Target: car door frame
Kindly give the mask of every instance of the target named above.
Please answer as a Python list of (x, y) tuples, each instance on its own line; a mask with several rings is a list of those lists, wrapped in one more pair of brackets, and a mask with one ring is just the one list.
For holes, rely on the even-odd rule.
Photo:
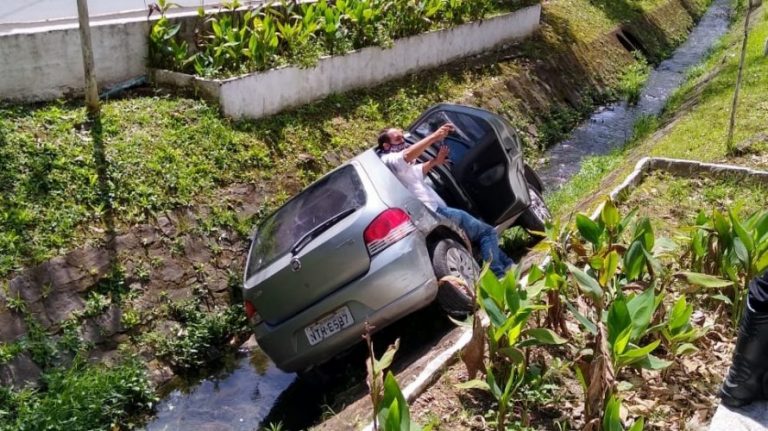
[[(530, 205), (530, 198), (528, 192), (528, 185), (526, 181), (520, 141), (513, 127), (503, 118), (483, 109), (461, 105), (443, 103), (432, 106), (414, 121), (407, 129), (411, 134), (426, 120), (439, 111), (467, 115), (477, 120), (484, 121), (496, 136), (496, 144), (501, 146), (500, 154), (504, 154), (505, 160), (499, 161), (505, 164), (506, 176), (509, 182), (509, 187), (514, 197), (512, 201), (508, 203), (505, 210), (493, 220), (488, 220), (482, 216), (483, 211), (477, 202), (482, 199), (472, 197), (473, 193), (454, 176), (449, 167), (443, 166), (437, 168), (436, 173), (443, 181), (452, 182), (452, 188), (457, 188), (460, 196), (452, 196), (475, 216), (479, 216), (491, 225), (508, 225)], [(436, 148), (432, 147), (425, 151), (424, 160), (428, 160), (436, 156)], [(449, 190), (456, 194), (457, 190)]]

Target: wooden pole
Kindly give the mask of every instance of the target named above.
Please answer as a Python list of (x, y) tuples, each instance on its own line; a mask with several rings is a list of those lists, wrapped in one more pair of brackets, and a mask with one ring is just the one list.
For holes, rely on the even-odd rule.
[(734, 152), (733, 143), (733, 138), (738, 100), (739, 92), (743, 74), (743, 70), (748, 41), (750, 16), (753, 9), (752, 4), (752, 0), (747, 0), (747, 10), (745, 19), (744, 32), (740, 58), (737, 77), (732, 105), (727, 139), (726, 143), (727, 153), (730, 154)]
[(87, 0), (77, 0), (79, 24), (85, 81), (85, 95), (87, 111), (90, 116), (98, 115), (100, 111), (100, 106), (96, 78), (95, 74), (91, 38)]

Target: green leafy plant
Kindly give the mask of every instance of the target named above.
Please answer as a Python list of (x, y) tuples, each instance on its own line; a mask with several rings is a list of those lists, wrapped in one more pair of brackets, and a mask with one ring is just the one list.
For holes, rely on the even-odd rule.
[(134, 418), (140, 414), (150, 411), (156, 399), (143, 367), (139, 361), (128, 361), (113, 368), (89, 364), (84, 357), (78, 355), (70, 368), (63, 370), (56, 370), (44, 376), (47, 392), (25, 390), (17, 392), (3, 388), (0, 392), (0, 430), (27, 430), (60, 429), (63, 424), (72, 429), (111, 429), (119, 424), (128, 428), (132, 428), (140, 423)]
[(525, 290), (520, 283), (521, 271), (517, 268), (512, 269), (500, 282), (486, 265), (481, 273), (477, 289), (477, 300), (481, 308), (489, 316), (490, 324), (486, 330), (486, 338), (489, 354), (489, 362), (485, 367), (485, 378), (472, 380), (457, 386), (464, 389), (473, 388), (486, 390), (494, 397), (498, 406), (495, 421), (497, 430), (504, 430), (510, 406), (516, 392), (526, 380), (527, 358), (526, 350), (532, 346), (564, 344), (566, 340), (547, 328), (526, 328), (528, 320), (534, 311), (543, 310), (547, 307), (540, 303), (535, 289)]
[(644, 419), (642, 418), (636, 419), (630, 428), (625, 428), (620, 416), (621, 404), (621, 400), (614, 395), (610, 397), (606, 404), (602, 424), (602, 431), (642, 431), (644, 428)]
[(638, 103), (640, 98), (641, 92), (644, 85), (648, 78), (651, 69), (645, 57), (638, 51), (633, 51), (635, 61), (629, 65), (620, 78), (618, 88), (621, 95), (626, 98), (629, 105), (634, 105)]
[(691, 265), (692, 270), (721, 277), (727, 281), (708, 278), (700, 275), (685, 273), (681, 274), (693, 286), (730, 289), (730, 295), (717, 298), (732, 304), (732, 320), (735, 326), (739, 321), (743, 312), (743, 303), (750, 280), (768, 268), (768, 210), (757, 211), (742, 220), (735, 209), (731, 209), (726, 215), (715, 209), (710, 217), (702, 211), (698, 214), (695, 224), (690, 230), (689, 241)]
[(690, 321), (693, 310), (693, 306), (687, 303), (685, 295), (681, 295), (668, 311), (666, 321), (664, 325), (660, 330), (670, 356), (680, 356), (690, 354), (699, 351), (693, 343), (703, 335), (702, 331), (692, 326)]
[(391, 371), (387, 371), (386, 377), (383, 377), (383, 372), (389, 368), (399, 347), (399, 338), (394, 344), (389, 346), (383, 355), (378, 360), (375, 356), (371, 336), (372, 327), (365, 321), (365, 332), (364, 336), (369, 352), (369, 360), (367, 364), (367, 380), (371, 402), (373, 407), (373, 431), (418, 431), (422, 429), (411, 421), (408, 404), (403, 395), (396, 380)]

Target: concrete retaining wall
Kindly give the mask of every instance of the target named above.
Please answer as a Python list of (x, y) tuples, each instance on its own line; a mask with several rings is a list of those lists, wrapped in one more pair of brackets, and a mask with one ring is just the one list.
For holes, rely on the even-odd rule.
[[(74, 22), (44, 26), (21, 28), (0, 32), (0, 100), (29, 102), (50, 100), (73, 94), (82, 94), (84, 83), (81, 46), (78, 23)], [(144, 16), (114, 19), (99, 18), (91, 21), (91, 28), (94, 60), (99, 88), (103, 89), (113, 84), (130, 80), (147, 74), (146, 61), (148, 53), (148, 36), (151, 23), (158, 18), (156, 14), (149, 20)], [(171, 19), (182, 24), (182, 33), (191, 31), (198, 19), (196, 11), (173, 12)]]
[[(82, 93), (84, 80), (79, 30), (76, 25), (68, 25), (63, 28), (31, 29), (18, 33), (0, 36), (0, 90), (0, 99), (20, 101), (37, 101), (54, 99), (73, 93)], [(98, 23), (92, 27), (93, 51), (97, 77), (100, 87), (146, 74), (147, 39), (149, 24), (145, 19), (131, 22), (115, 23)]]
[(536, 5), (512, 13), (477, 22), (397, 40), (392, 48), (386, 49), (371, 47), (341, 56), (323, 58), (312, 68), (287, 67), (225, 80), (207, 80), (183, 74), (165, 71), (152, 71), (153, 79), (157, 84), (181, 87), (192, 87), (206, 98), (217, 101), (225, 115), (236, 118), (258, 118), (325, 97), (331, 94), (381, 83), (417, 71), (445, 64), (457, 59), (486, 51), (506, 41), (522, 39), (530, 35), (538, 28), (542, 5)]

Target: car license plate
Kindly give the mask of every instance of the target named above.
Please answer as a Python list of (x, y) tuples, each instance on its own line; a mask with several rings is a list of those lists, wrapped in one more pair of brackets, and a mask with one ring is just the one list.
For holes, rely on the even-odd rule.
[(313, 324), (306, 327), (305, 332), (309, 342), (313, 346), (337, 333), (343, 329), (352, 325), (354, 321), (349, 309), (345, 306), (337, 310), (329, 316), (325, 317)]

